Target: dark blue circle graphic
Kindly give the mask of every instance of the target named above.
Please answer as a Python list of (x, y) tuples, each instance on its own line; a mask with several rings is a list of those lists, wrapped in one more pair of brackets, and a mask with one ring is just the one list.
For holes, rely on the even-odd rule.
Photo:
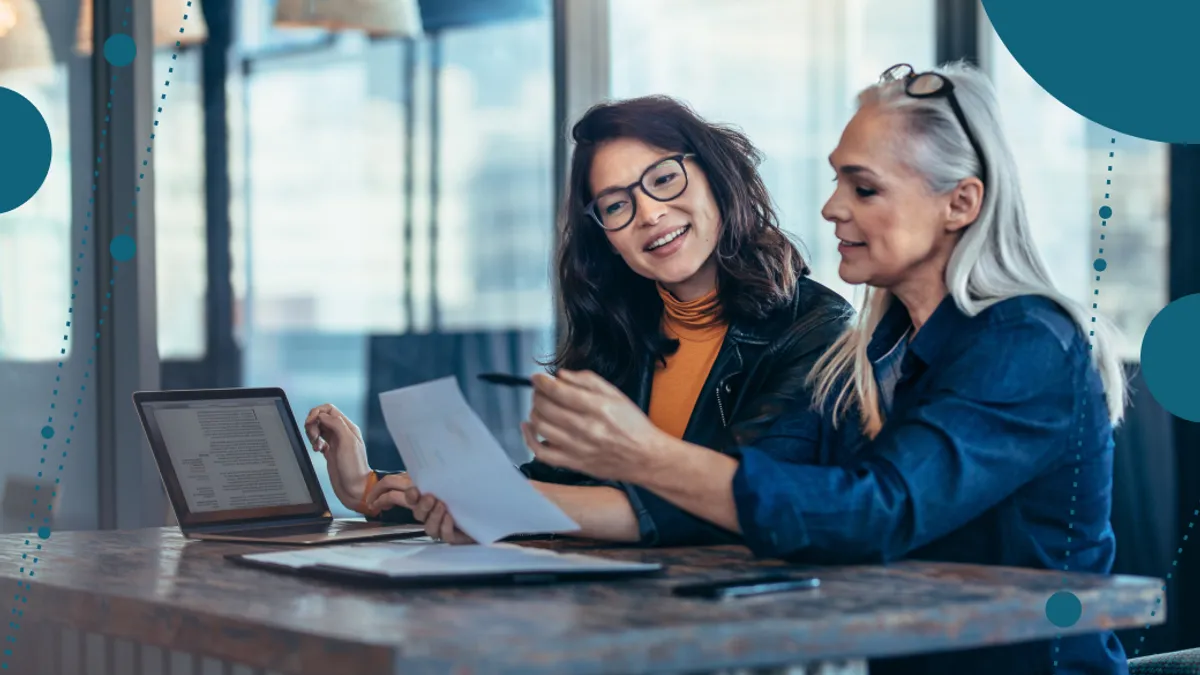
[(1099, 214), (1101, 218), (1106, 219), (1111, 218), (1113, 211), (1109, 206), (1105, 205), (1099, 209)]
[(50, 439), (54, 436), (55, 432), (54, 428), (48, 425), (41, 428), (41, 436), (45, 439)]
[(1068, 591), (1060, 591), (1053, 594), (1047, 601), (1045, 610), (1047, 618), (1056, 626), (1062, 628), (1067, 628), (1077, 623), (1082, 615), (1082, 604), (1080, 600), (1075, 594)]
[(43, 116), (29, 100), (19, 93), (4, 87), (0, 87), (0, 149), (0, 207), (0, 215), (20, 207), (36, 194), (43, 184), (50, 168), (52, 147), (49, 129)]
[(1097, 258), (1093, 264), (1094, 269), (1098, 272), (1103, 272), (1107, 267), (1107, 261), (1103, 258)]
[(104, 44), (104, 57), (112, 66), (121, 67), (127, 66), (134, 61), (137, 51), (136, 44), (130, 35), (118, 33), (109, 37)]
[(132, 237), (122, 234), (113, 238), (110, 244), (110, 252), (113, 258), (118, 261), (124, 262), (132, 259), (136, 252), (136, 243)]
[(1191, 294), (1173, 301), (1160, 311), (1151, 322), (1144, 336), (1141, 349), (1141, 369), (1147, 388), (1155, 400), (1174, 416), (1192, 422), (1200, 422), (1200, 398), (1194, 394), (1196, 383), (1200, 381), (1200, 359), (1195, 344), (1196, 335), (1200, 333), (1200, 294)]
[[(1179, 67), (1196, 62), (1194, 27), (1200, 24), (1200, 2), (1137, 3), (1126, 0), (1091, 0), (1087, 2), (1046, 2), (1042, 0), (982, 0), (989, 20), (1014, 59), (1039, 85), (1060, 102), (1095, 123), (1130, 136), (1167, 143), (1200, 143), (1200, 88), (1184, 84), (1179, 78)], [(1114, 95), (1114, 85), (1123, 84), (1128, 95)]]
[(50, 538), (51, 534), (51, 528), (47, 526), (43, 526), (38, 529), (38, 537), (44, 540)]

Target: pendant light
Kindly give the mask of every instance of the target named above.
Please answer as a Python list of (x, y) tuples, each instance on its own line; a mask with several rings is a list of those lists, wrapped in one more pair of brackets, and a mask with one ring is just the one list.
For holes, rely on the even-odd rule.
[[(201, 6), (201, 0), (192, 0), (189, 8), (189, 0), (154, 0), (152, 8), (154, 25), (153, 30), (154, 48), (173, 47), (178, 43), (182, 46), (196, 45), (207, 41), (208, 29)], [(79, 19), (77, 25), (76, 52), (81, 55), (91, 55), (93, 48), (92, 32), (93, 18), (93, 0), (81, 0)]]
[(275, 16), (275, 26), (281, 28), (321, 28), (332, 31), (349, 30), (360, 30), (371, 36), (418, 37), (422, 34), (421, 17), (417, 0), (278, 0)]
[(37, 0), (0, 0), (0, 70), (6, 71), (30, 69), (48, 68), (55, 65), (49, 37)]

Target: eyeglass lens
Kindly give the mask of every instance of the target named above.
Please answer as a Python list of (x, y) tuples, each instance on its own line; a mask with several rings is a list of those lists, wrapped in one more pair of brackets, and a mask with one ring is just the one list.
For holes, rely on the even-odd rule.
[[(649, 168), (642, 177), (640, 185), (646, 194), (657, 201), (668, 201), (676, 198), (685, 190), (687, 182), (682, 163), (676, 157), (663, 161)], [(615, 229), (623, 227), (632, 221), (634, 213), (634, 198), (631, 190), (627, 188), (605, 194), (596, 200), (594, 208), (596, 216), (605, 229)]]
[(945, 81), (941, 76), (936, 73), (925, 73), (914, 78), (907, 86), (910, 94), (918, 96), (926, 96), (934, 94), (941, 90), (945, 86)]

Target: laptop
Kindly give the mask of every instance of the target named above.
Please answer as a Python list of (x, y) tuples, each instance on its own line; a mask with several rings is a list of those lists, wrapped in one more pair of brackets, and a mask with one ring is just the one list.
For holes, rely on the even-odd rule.
[(277, 387), (136, 392), (133, 400), (183, 535), (192, 539), (302, 545), (315, 545), (374, 539), (417, 537), (425, 535), (419, 523), (398, 525), (358, 519), (333, 519), (306, 446), (284, 392)]

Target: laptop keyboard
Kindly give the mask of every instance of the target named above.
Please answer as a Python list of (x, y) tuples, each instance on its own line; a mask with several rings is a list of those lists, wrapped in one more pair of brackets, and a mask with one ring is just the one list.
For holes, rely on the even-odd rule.
[(320, 523), (292, 526), (284, 526), (233, 531), (228, 533), (234, 536), (249, 537), (274, 538), (299, 535), (323, 535), (330, 533), (344, 531), (352, 531), (366, 529), (378, 529), (380, 524), (372, 522), (365, 522), (353, 521), (351, 522), (337, 522), (330, 524)]

